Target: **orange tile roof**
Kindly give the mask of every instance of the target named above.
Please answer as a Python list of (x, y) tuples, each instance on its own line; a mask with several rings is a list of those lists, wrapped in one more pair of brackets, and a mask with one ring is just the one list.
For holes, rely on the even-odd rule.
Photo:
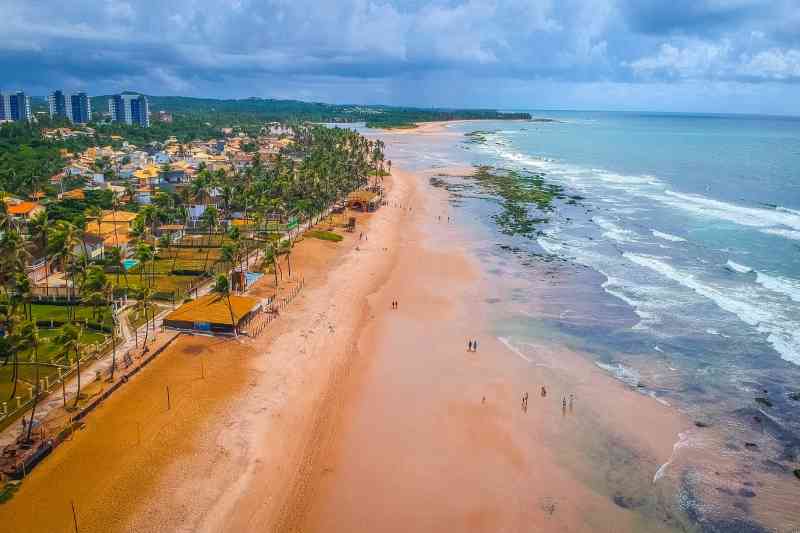
[(197, 322), (204, 322), (231, 326), (231, 309), (237, 325), (245, 315), (253, 310), (259, 303), (257, 299), (249, 297), (236, 295), (229, 295), (231, 308), (229, 311), (227, 299), (215, 293), (210, 293), (193, 301), (186, 303), (165, 317), (164, 321)]
[(17, 204), (12, 204), (7, 206), (7, 212), (12, 215), (26, 215), (28, 214), (41, 205), (35, 202), (29, 202), (25, 201)]
[(85, 199), (85, 192), (81, 189), (74, 189), (61, 194), (62, 199)]
[(130, 242), (131, 238), (128, 234), (124, 233), (119, 233), (115, 236), (113, 233), (104, 238), (103, 244), (104, 248), (110, 248), (115, 247), (126, 244)]
[(120, 211), (104, 210), (102, 217), (101, 222), (108, 223), (126, 223), (131, 222), (137, 217), (137, 213), (125, 211)]

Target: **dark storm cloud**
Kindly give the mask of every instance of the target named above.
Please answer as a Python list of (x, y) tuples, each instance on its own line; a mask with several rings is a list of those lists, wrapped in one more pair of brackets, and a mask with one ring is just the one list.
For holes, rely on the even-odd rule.
[[(156, 93), (232, 96), (290, 94), (305, 84), (320, 99), (399, 100), (424, 103), (429, 94), (442, 94), (438, 87), (419, 85), (451, 79), (453, 94), (475, 95), (487, 80), (504, 80), (502, 87), (522, 96), (519, 87), (602, 84), (683, 84), (700, 82), (745, 84), (767, 83), (792, 84), (800, 79), (800, 18), (795, 0), (758, 1), (754, 0), (454, 0), (433, 2), (389, 0), (74, 0), (70, 2), (34, 0), (1, 0), (5, 31), (0, 33), (0, 88), (26, 87), (39, 94), (53, 87), (84, 88), (96, 94), (130, 88)], [(398, 94), (399, 87), (414, 87), (418, 88), (403, 97)]]

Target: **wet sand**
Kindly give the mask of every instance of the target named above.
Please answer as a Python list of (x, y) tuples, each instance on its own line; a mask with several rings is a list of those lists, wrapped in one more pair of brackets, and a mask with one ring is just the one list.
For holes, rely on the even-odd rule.
[[(334, 445), (317, 467), (312, 501), (296, 502), (305, 516), (284, 530), (304, 531), (655, 531), (671, 529), (665, 519), (634, 512), (619, 503), (634, 505), (639, 484), (650, 487), (657, 468), (669, 459), (675, 441), (688, 422), (666, 407), (614, 381), (584, 357), (543, 338), (531, 358), (493, 336), (487, 320), (487, 300), (494, 294), (476, 261), (464, 253), (469, 238), (455, 225), (445, 224), (449, 212), (443, 192), (431, 190), (423, 178), (410, 197), (415, 219), (403, 236), (400, 258), (386, 284), (369, 299), (377, 318), (366, 327), (358, 351), (371, 354), (351, 385), (351, 397), (339, 417), (342, 425)], [(635, 458), (635, 468), (610, 468), (609, 463), (629, 449)], [(576, 396), (573, 410), (562, 411), (561, 397)], [(467, 352), (469, 338), (479, 339), (478, 352)], [(523, 393), (529, 393), (527, 413), (520, 408)], [(391, 311), (389, 303), (398, 298), (400, 309)], [(540, 385), (547, 386), (547, 398), (540, 397)], [(617, 469), (620, 480), (607, 480)], [(620, 494), (609, 494), (609, 486), (616, 487)]]

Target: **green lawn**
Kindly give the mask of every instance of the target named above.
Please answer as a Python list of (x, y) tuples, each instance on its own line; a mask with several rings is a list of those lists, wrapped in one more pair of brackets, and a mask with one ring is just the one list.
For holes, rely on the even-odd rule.
[(344, 239), (342, 236), (336, 233), (330, 231), (318, 230), (310, 230), (305, 235), (310, 238), (314, 238), (327, 241), (338, 242)]
[[(60, 352), (60, 346), (50, 341), (60, 333), (61, 328), (43, 329), (39, 331), (40, 343), (37, 361), (44, 363), (54, 362), (63, 363), (63, 358)], [(19, 371), (17, 392), (16, 394), (26, 399), (28, 390), (27, 385), (35, 383), (36, 367), (32, 365), (19, 365)], [(12, 379), (12, 365), (0, 366), (0, 401), (9, 401), (9, 397), (13, 388)], [(87, 346), (95, 343), (100, 344), (106, 339), (105, 335), (85, 329), (82, 338), (82, 345)], [(52, 367), (39, 367), (40, 377), (50, 376), (51, 383), (57, 376), (57, 370)], [(19, 353), (19, 362), (33, 362), (33, 349), (29, 349)]]
[[(69, 306), (64, 305), (42, 304), (32, 304), (32, 311), (34, 319), (38, 321), (45, 321), (52, 320), (60, 322), (65, 322), (68, 320)], [(92, 308), (87, 306), (79, 305), (73, 308), (76, 319), (81, 322), (85, 319), (91, 322), (100, 323), (110, 326), (112, 322), (110, 309), (106, 307), (98, 309), (98, 314), (94, 316)]]

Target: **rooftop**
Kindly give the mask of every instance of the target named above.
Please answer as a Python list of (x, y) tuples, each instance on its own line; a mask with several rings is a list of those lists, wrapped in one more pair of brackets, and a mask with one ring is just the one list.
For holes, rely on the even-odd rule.
[(37, 202), (32, 202), (24, 201), (16, 204), (12, 204), (7, 206), (7, 210), (8, 214), (13, 215), (27, 215), (40, 206)]
[[(201, 322), (231, 326), (231, 315), (226, 298), (215, 293), (210, 293), (193, 301), (186, 303), (165, 317), (164, 321), (193, 322)], [(237, 324), (258, 305), (259, 301), (254, 298), (236, 295), (229, 295), (230, 305)]]

